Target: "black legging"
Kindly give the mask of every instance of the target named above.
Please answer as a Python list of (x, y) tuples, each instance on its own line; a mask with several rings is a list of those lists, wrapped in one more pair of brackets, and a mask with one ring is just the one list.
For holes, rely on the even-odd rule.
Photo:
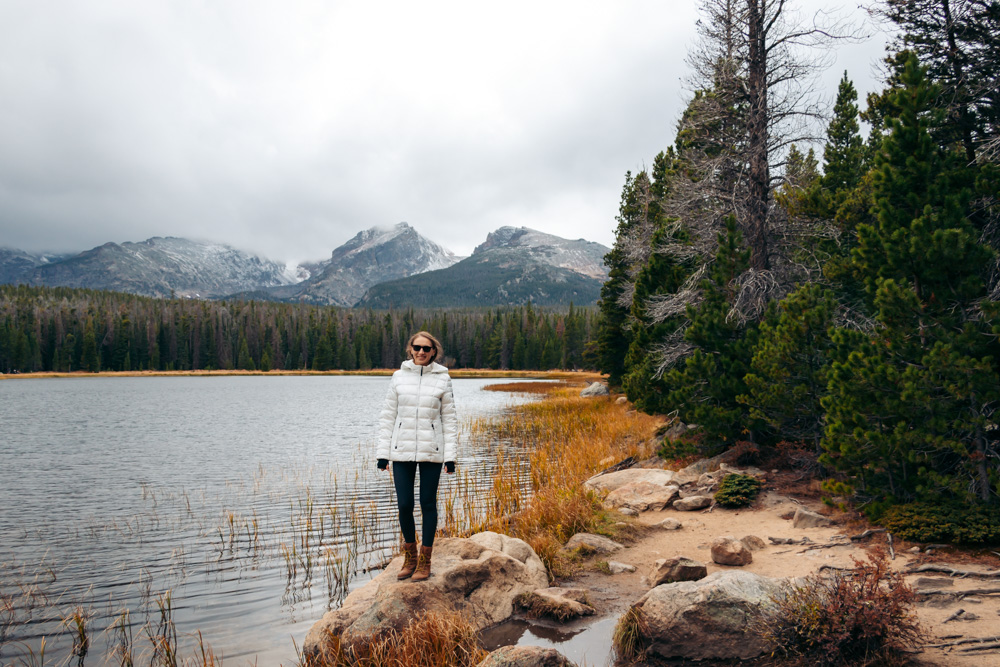
[(424, 546), (432, 547), (437, 525), (437, 493), (442, 467), (442, 463), (428, 462), (405, 462), (393, 461), (393, 477), (399, 513), (399, 519), (405, 542), (411, 543), (416, 541), (414, 514), (414, 484), (418, 465), (420, 472), (419, 494), (422, 519), (422, 542)]

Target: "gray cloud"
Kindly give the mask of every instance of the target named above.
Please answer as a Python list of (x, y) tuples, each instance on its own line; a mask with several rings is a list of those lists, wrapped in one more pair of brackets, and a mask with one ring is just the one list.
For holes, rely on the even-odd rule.
[[(675, 124), (684, 102), (685, 53), (694, 40), (695, 7), (642, 0), (618, 2), (352, 3), (305, 0), (288, 3), (179, 1), (62, 3), (42, 0), (0, 6), (0, 245), (32, 250), (79, 251), (107, 241), (133, 241), (168, 235), (222, 241), (278, 259), (318, 259), (362, 228), (407, 220), (428, 237), (465, 254), (498, 225), (525, 225), (556, 234), (610, 243), (624, 171), (639, 169), (673, 140)], [(861, 90), (875, 87), (869, 63), (882, 54), (879, 39), (844, 50), (825, 84), (833, 93), (846, 59)]]

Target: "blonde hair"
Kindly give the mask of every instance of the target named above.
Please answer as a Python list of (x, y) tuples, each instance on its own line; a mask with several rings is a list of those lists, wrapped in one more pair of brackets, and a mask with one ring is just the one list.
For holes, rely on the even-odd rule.
[(430, 340), (434, 349), (434, 353), (430, 361), (433, 362), (438, 358), (443, 356), (443, 349), (441, 343), (431, 334), (425, 331), (419, 331), (410, 336), (406, 346), (406, 359), (413, 359), (413, 351), (412, 346), (415, 339), (419, 337), (423, 337)]

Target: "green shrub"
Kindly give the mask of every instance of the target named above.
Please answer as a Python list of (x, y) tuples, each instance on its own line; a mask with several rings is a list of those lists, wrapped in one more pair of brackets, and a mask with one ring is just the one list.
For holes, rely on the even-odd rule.
[(854, 567), (825, 578), (815, 574), (807, 578), (805, 585), (791, 589), (764, 607), (751, 620), (749, 630), (763, 637), (774, 647), (774, 657), (784, 658), (788, 663), (799, 665), (837, 666), (902, 665), (908, 662), (907, 649), (922, 642), (926, 637), (912, 610), (915, 594), (906, 584), (903, 573), (892, 570), (884, 551), (873, 551), (865, 562), (854, 559)]
[(762, 485), (760, 481), (753, 476), (738, 474), (728, 474), (723, 479), (714, 497), (717, 503), (724, 507), (734, 508), (747, 506), (757, 497)]
[(889, 507), (875, 520), (896, 537), (907, 541), (977, 545), (1000, 544), (1000, 514), (994, 509), (952, 505), (934, 505), (926, 503), (912, 503)]

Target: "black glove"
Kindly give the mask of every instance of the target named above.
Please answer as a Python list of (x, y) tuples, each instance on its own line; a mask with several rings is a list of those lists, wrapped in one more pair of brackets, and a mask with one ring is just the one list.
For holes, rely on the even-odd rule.
[(389, 461), (386, 459), (378, 459), (377, 462), (377, 467), (379, 470), (383, 470), (383, 471), (387, 469)]
[(445, 462), (445, 468), (447, 473), (451, 474), (455, 472), (455, 462), (453, 461), (449, 461)]

